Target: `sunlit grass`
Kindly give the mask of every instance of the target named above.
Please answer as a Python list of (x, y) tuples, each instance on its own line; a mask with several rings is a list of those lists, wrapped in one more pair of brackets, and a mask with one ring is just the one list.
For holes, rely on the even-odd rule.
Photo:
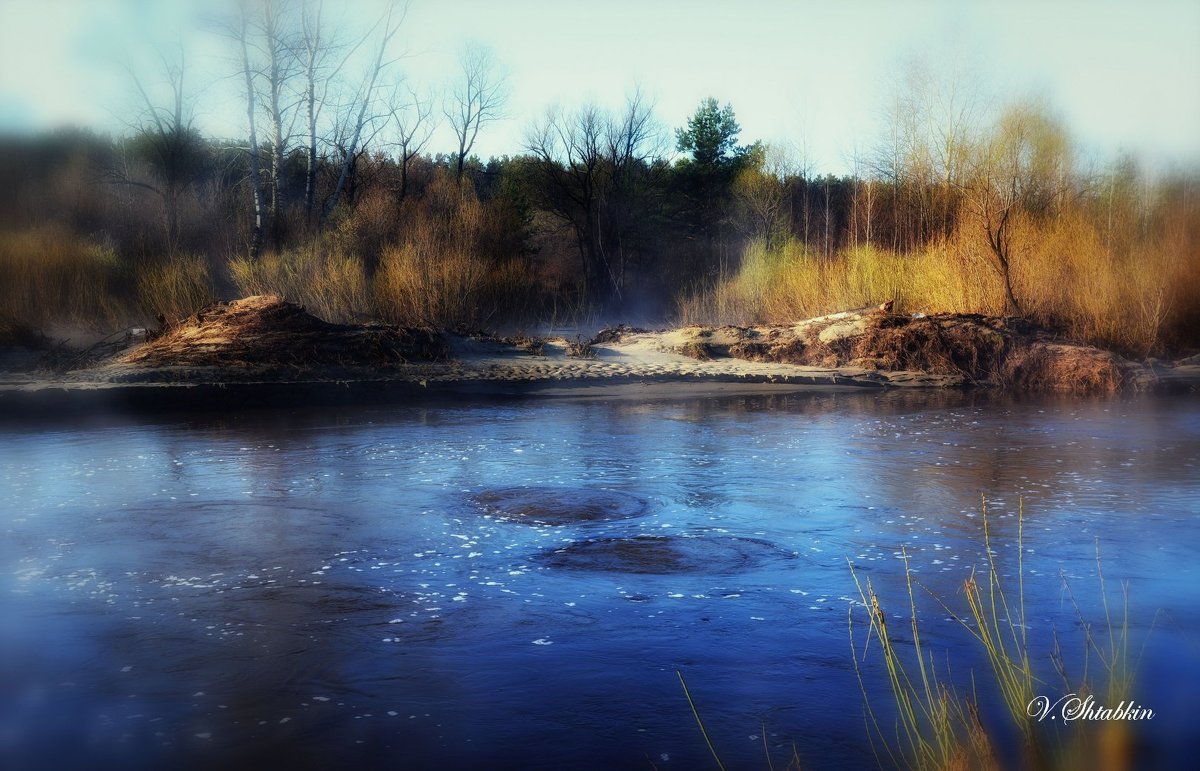
[(275, 295), (304, 306), (311, 312), (327, 321), (348, 322), (373, 315), (374, 310), (365, 267), (360, 259), (335, 248), (327, 248), (318, 240), (302, 248), (263, 255), (258, 260), (240, 256), (230, 261), (228, 270), (240, 296), (261, 295)]
[(383, 250), (373, 287), (377, 313), (382, 319), (396, 323), (446, 327), (489, 325), (501, 319), (519, 318), (528, 313), (532, 286), (531, 278), (521, 261), (490, 254), (486, 246), (492, 227), (485, 208), (472, 193), (448, 187), (439, 193), (441, 200), (429, 210), (416, 212), (400, 242)]
[[(898, 312), (1004, 314), (1003, 285), (977, 232), (962, 228), (952, 239), (932, 243), (917, 251), (903, 254), (873, 247), (851, 248), (830, 257), (813, 253), (793, 239), (771, 248), (758, 241), (747, 245), (736, 273), (684, 292), (678, 299), (678, 319), (685, 324), (722, 324), (785, 323), (842, 310), (866, 307), (893, 300)], [(1126, 238), (1116, 245), (1084, 216), (1068, 213), (1046, 223), (1019, 222), (1016, 238), (1022, 247), (1014, 261), (1014, 286), (1027, 315), (1069, 337), (1139, 358), (1168, 349), (1183, 330), (1200, 292), (1200, 270), (1188, 230), (1181, 225), (1152, 238)]]
[(169, 322), (183, 319), (217, 299), (212, 278), (207, 262), (201, 257), (177, 257), (166, 261), (140, 266), (136, 272), (136, 290), (139, 306), (151, 318), (162, 318)]

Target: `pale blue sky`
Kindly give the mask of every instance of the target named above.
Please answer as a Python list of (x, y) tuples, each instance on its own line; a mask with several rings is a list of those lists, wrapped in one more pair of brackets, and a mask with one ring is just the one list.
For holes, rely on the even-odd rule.
[[(1123, 149), (1155, 167), (1200, 167), (1200, 2), (894, 2), (670, 1), (413, 0), (402, 41), (409, 55), (400, 65), (414, 81), (436, 87), (452, 74), (456, 52), (467, 39), (489, 44), (510, 72), (509, 118), (485, 131), (476, 147), (481, 155), (519, 152), (525, 127), (551, 103), (570, 105), (587, 98), (615, 107), (636, 83), (656, 100), (658, 117), (666, 127), (680, 126), (702, 98), (711, 95), (733, 104), (746, 140), (760, 139), (803, 147), (815, 171), (847, 171), (855, 151), (869, 153), (884, 127), (884, 113), (907, 63), (917, 57), (943, 78), (981, 85), (980, 92), (1002, 100), (1037, 95), (1059, 112), (1088, 155), (1104, 159)], [(116, 131), (133, 106), (127, 82), (116, 63), (123, 58), (144, 62), (145, 41), (169, 41), (183, 30), (196, 78), (198, 124), (209, 133), (238, 136), (244, 129), (231, 70), (228, 45), (196, 27), (196, 13), (215, 4), (179, 0), (0, 0), (0, 128), (43, 128), (71, 121)], [(351, 27), (377, 15), (381, 0), (331, 2)], [(435, 149), (450, 148), (449, 138), (441, 136)]]

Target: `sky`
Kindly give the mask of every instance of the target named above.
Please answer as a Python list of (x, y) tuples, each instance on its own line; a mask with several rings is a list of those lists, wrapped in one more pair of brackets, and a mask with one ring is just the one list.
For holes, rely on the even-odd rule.
[[(1056, 111), (1086, 156), (1101, 162), (1123, 152), (1155, 169), (1200, 169), (1200, 1), (1070, 2), (857, 2), (657, 0), (411, 0), (397, 53), (404, 53), (396, 66), (414, 83), (437, 91), (453, 76), (458, 52), (468, 40), (490, 46), (509, 77), (506, 118), (482, 132), (475, 151), (482, 156), (519, 153), (528, 126), (554, 104), (569, 107), (588, 99), (615, 110), (636, 86), (654, 99), (663, 128), (678, 128), (708, 95), (733, 105), (745, 142), (761, 140), (789, 147), (816, 173), (847, 173), (877, 145), (906, 73), (918, 62), (940, 82), (965, 84), (984, 109), (1021, 98), (1036, 97)], [(125, 130), (137, 108), (126, 63), (153, 80), (153, 50), (182, 42), (188, 56), (197, 126), (206, 133), (233, 138), (246, 135), (230, 43), (210, 31), (216, 3), (184, 0), (0, 0), (0, 131), (30, 131), (77, 123), (113, 133)], [(378, 17), (384, 0), (347, 0), (326, 3), (339, 26), (350, 31)], [(442, 129), (430, 149), (451, 149), (450, 135)]]

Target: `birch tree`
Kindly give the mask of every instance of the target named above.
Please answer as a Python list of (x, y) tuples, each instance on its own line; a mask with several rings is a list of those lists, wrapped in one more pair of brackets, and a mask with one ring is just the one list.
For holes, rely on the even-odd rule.
[(240, 49), (241, 73), (244, 83), (248, 127), (249, 157), (249, 185), (251, 193), (253, 217), (249, 252), (252, 259), (260, 256), (263, 239), (264, 205), (262, 193), (261, 171), (257, 127), (257, 89), (255, 79), (256, 71), (251, 62), (251, 13), (248, 0), (240, 0), (238, 7), (239, 13), (235, 33), (235, 37)]

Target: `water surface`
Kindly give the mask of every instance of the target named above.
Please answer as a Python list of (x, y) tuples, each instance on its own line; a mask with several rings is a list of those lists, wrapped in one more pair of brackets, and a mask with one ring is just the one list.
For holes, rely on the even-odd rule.
[[(1100, 618), (1097, 543), (1111, 598), (1127, 579), (1135, 641), (1154, 623), (1143, 659), (1139, 700), (1159, 715), (1144, 733), (1146, 759), (1168, 765), (1196, 751), (1200, 682), (1200, 529), (1200, 399), (1016, 401), (977, 394), (840, 393), (657, 400), (560, 400), (293, 412), (7, 428), (0, 434), (0, 759), (3, 768), (360, 767), (419, 768), (695, 768), (711, 762), (675, 673), (682, 671), (718, 749), (731, 767), (766, 767), (764, 743), (779, 763), (794, 744), (808, 767), (874, 767), (848, 637), (848, 612), (858, 598), (847, 561), (879, 588), (892, 618), (904, 619), (903, 554), (925, 587), (962, 611), (961, 583), (983, 559), (981, 496), (988, 497), (994, 547), (1006, 571), (1015, 574), (1018, 499), (1023, 498), (1027, 621), (1036, 653), (1047, 654), (1056, 631), (1068, 655), (1082, 648), (1079, 617)], [(922, 622), (927, 644), (950, 652), (959, 675), (985, 666), (952, 618), (923, 596)], [(886, 712), (885, 681), (869, 648), (863, 676)]]

